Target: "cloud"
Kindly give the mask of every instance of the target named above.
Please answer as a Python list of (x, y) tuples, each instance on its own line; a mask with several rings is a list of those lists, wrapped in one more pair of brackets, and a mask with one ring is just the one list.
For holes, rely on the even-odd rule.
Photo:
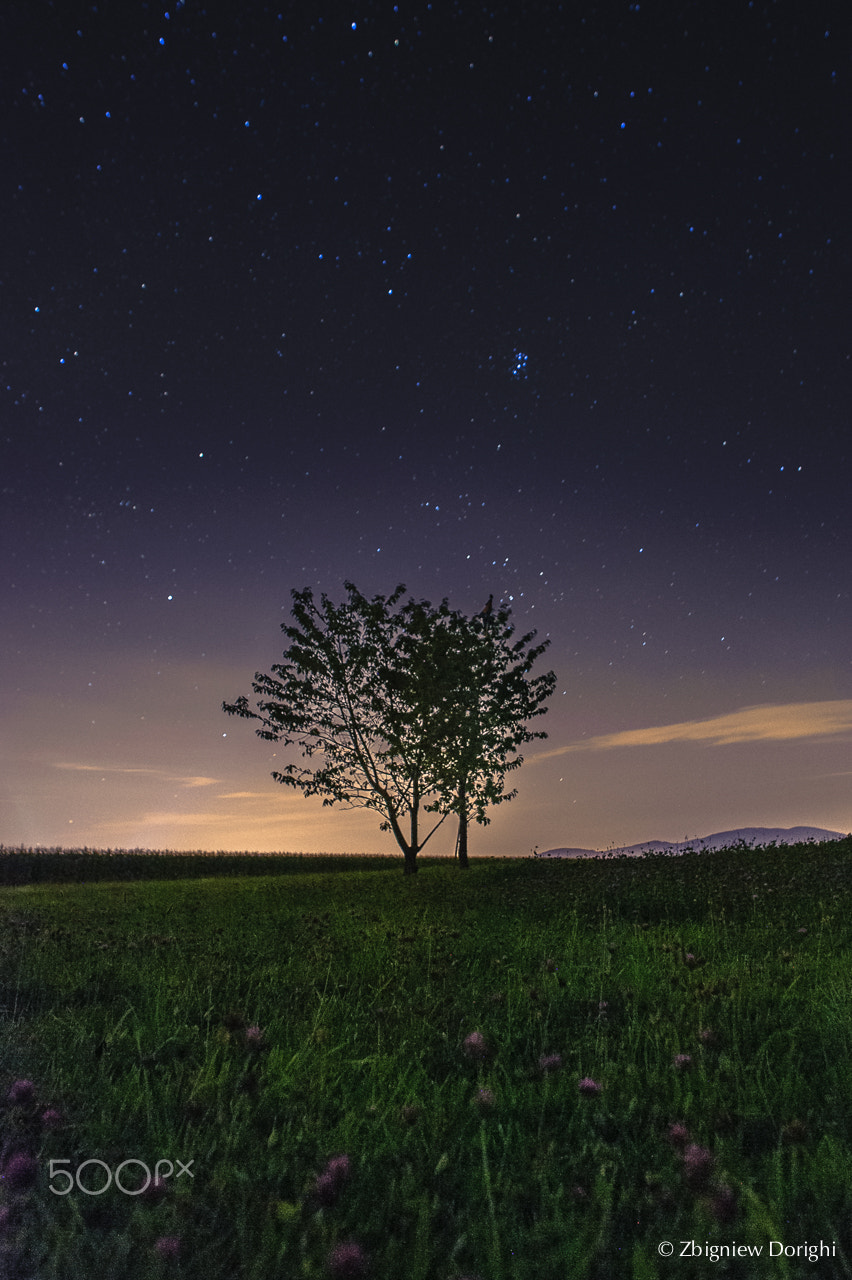
[(274, 842), (270, 847), (287, 847), (280, 842), (287, 841), (292, 849), (328, 834), (332, 842), (335, 824), (326, 810), (317, 811), (306, 806), (295, 809), (285, 803), (246, 813), (233, 810), (180, 812), (176, 810), (144, 809), (128, 817), (102, 820), (92, 825), (93, 836), (111, 846), (129, 841), (135, 847), (160, 847), (175, 848), (183, 841), (184, 833), (191, 833), (191, 848), (245, 849), (258, 846), (257, 841)]
[(125, 832), (144, 827), (160, 827), (165, 826), (199, 828), (211, 828), (245, 820), (232, 813), (221, 813), (197, 812), (183, 813), (175, 811), (148, 811), (130, 819), (115, 821), (107, 821), (97, 824), (98, 829)]
[(718, 746), (763, 741), (787, 741), (809, 738), (821, 738), (852, 732), (852, 699), (746, 707), (734, 712), (712, 718), (624, 731), (597, 736), (537, 755), (536, 760), (551, 758), (573, 752), (628, 747), (660, 745), (673, 742), (697, 742)]
[(159, 769), (142, 767), (127, 767), (92, 765), (69, 762), (54, 762), (53, 767), (64, 770), (104, 774), (139, 775), (156, 778), (174, 785), (178, 785), (188, 788), (204, 787), (220, 783), (220, 779), (198, 775), (182, 775)]

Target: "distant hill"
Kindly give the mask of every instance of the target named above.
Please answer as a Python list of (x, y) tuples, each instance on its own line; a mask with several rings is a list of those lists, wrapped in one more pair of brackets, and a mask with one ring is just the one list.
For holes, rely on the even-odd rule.
[(790, 828), (749, 827), (730, 830), (679, 842), (672, 842), (652, 840), (633, 845), (603, 850), (596, 850), (581, 848), (555, 848), (536, 854), (538, 858), (553, 857), (582, 858), (612, 856), (641, 856), (647, 853), (661, 853), (680, 854), (688, 850), (699, 851), (709, 851), (734, 846), (743, 843), (753, 847), (768, 845), (773, 843), (786, 845), (810, 842), (821, 842), (842, 839), (847, 834), (814, 827), (798, 826)]

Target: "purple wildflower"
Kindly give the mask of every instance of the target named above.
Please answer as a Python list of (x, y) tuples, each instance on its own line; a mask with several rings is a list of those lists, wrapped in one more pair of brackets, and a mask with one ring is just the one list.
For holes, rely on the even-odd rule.
[(41, 1112), (41, 1121), (43, 1126), (49, 1129), (54, 1129), (60, 1126), (63, 1121), (63, 1117), (60, 1111), (53, 1107), (48, 1107)]
[(315, 1194), (321, 1205), (327, 1208), (333, 1206), (338, 1197), (339, 1189), (334, 1180), (326, 1170), (317, 1177), (314, 1188)]
[(12, 1156), (6, 1165), (3, 1177), (8, 1188), (13, 1191), (25, 1190), (33, 1185), (36, 1181), (38, 1166), (36, 1159), (28, 1154), (21, 1152)]
[(668, 1133), (668, 1140), (676, 1147), (681, 1149), (685, 1148), (690, 1138), (690, 1133), (686, 1126), (681, 1123), (673, 1123), (669, 1126)]
[(249, 1048), (256, 1049), (262, 1046), (264, 1038), (264, 1034), (260, 1026), (254, 1024), (246, 1028), (244, 1033), (246, 1044)]
[(174, 1236), (165, 1236), (157, 1239), (154, 1244), (153, 1248), (163, 1259), (177, 1259), (180, 1253), (181, 1242), (180, 1237)]
[(710, 1178), (714, 1162), (712, 1154), (708, 1149), (692, 1142), (683, 1151), (684, 1178), (688, 1185), (694, 1189), (704, 1187)]
[(583, 1096), (591, 1097), (599, 1095), (602, 1089), (602, 1085), (587, 1076), (579, 1081), (579, 1091)]
[(683, 1072), (691, 1070), (693, 1064), (693, 1060), (691, 1054), (680, 1053), (675, 1056), (673, 1062), (676, 1070)]
[(486, 1114), (494, 1108), (496, 1099), (493, 1090), (486, 1088), (479, 1088), (473, 1100), (475, 1105), (482, 1114)]
[(167, 1190), (167, 1183), (165, 1179), (159, 1175), (155, 1175), (142, 1193), (142, 1199), (150, 1203), (158, 1203), (165, 1197)]
[(14, 1105), (25, 1105), (33, 1102), (35, 1098), (35, 1086), (32, 1081), (25, 1079), (15, 1081), (11, 1086), (8, 1095), (9, 1102)]
[(539, 1067), (544, 1074), (559, 1070), (562, 1066), (562, 1056), (556, 1052), (555, 1054), (543, 1055), (539, 1058)]
[(329, 1159), (326, 1170), (339, 1186), (347, 1181), (351, 1175), (351, 1163), (348, 1155), (342, 1154)]
[(719, 1185), (710, 1200), (710, 1211), (719, 1223), (730, 1223), (735, 1218), (737, 1210), (735, 1195), (728, 1185)]
[(328, 1269), (335, 1280), (360, 1280), (367, 1272), (367, 1258), (361, 1247), (354, 1241), (346, 1241), (337, 1245), (329, 1256), (328, 1261)]
[(462, 1046), (463, 1051), (468, 1058), (481, 1060), (488, 1056), (488, 1047), (484, 1035), (479, 1031), (472, 1031), (465, 1039)]
[(326, 1167), (316, 1180), (315, 1189), (318, 1198), (324, 1206), (329, 1207), (335, 1203), (351, 1173), (351, 1167), (348, 1155), (344, 1154), (332, 1158), (328, 1161)]

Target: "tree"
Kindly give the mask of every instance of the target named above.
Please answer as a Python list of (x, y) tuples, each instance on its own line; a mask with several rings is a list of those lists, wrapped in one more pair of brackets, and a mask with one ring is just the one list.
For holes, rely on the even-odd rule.
[(527, 721), (546, 713), (545, 703), (554, 690), (556, 678), (552, 671), (530, 678), (531, 668), (549, 645), (549, 640), (533, 647), (534, 630), (515, 641), (508, 610), (486, 611), (472, 619), (447, 609), (445, 601), (436, 615), (431, 634), (425, 639), (430, 655), (428, 670), (432, 673), (431, 710), (428, 719), (435, 742), (432, 783), (438, 797), (425, 807), (458, 814), (457, 854), (461, 868), (468, 866), (468, 827), (471, 816), (480, 824), (488, 824), (487, 808), (514, 798), (517, 791), (505, 789), (506, 775), (520, 767), (524, 760), (516, 751), (521, 744), (548, 736), (544, 731), (530, 731)]
[(399, 642), (413, 603), (397, 608), (406, 588), (401, 585), (388, 597), (377, 596), (369, 600), (347, 581), (348, 600), (337, 607), (323, 594), (318, 605), (310, 589), (292, 592), (294, 625), (281, 624), (290, 646), (269, 674), (256, 673), (252, 688), (258, 700), (254, 711), (244, 696), (222, 707), (228, 713), (260, 721), (259, 737), (298, 748), (307, 765), (292, 763), (272, 775), (279, 782), (300, 790), (306, 797), (321, 796), (324, 804), (372, 808), (382, 815), (381, 829), (391, 831), (403, 853), (406, 873), (416, 872), (416, 857), (443, 818), (423, 837), (419, 828), (423, 798), (428, 791), (424, 738), (406, 721), (408, 680), (400, 665)]
[[(523, 721), (540, 713), (556, 679), (553, 673), (528, 681), (528, 671), (547, 644), (527, 649), (534, 632), (512, 645), (507, 613), (469, 620), (443, 602), (439, 607), (411, 599), (400, 605), (406, 587), (399, 585), (389, 597), (367, 598), (347, 581), (348, 601), (335, 607), (324, 594), (318, 605), (309, 589), (292, 592), (294, 625), (281, 624), (290, 644), (270, 674), (256, 673), (252, 688), (258, 700), (254, 710), (244, 696), (222, 707), (228, 713), (260, 721), (259, 737), (298, 748), (307, 765), (289, 764), (272, 776), (308, 796), (321, 795), (324, 804), (372, 808), (382, 815), (381, 829), (391, 831), (403, 853), (405, 873), (417, 872), (417, 855), (449, 814), (459, 814), (460, 864), (467, 865), (466, 833), (469, 815), (484, 823), (487, 806), (513, 797), (502, 789), (505, 773), (519, 766), (522, 758), (510, 755), (519, 743), (547, 735), (530, 732)], [(420, 829), (424, 813), (437, 815), (424, 837)]]

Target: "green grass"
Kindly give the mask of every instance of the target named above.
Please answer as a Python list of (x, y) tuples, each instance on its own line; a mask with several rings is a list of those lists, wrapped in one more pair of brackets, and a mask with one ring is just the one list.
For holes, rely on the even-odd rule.
[[(425, 859), (418, 877), (402, 877), (399, 862), (278, 859), (274, 875), (216, 876), (215, 861), (184, 863), (184, 878), (32, 883), (0, 889), (0, 1117), (3, 1163), (22, 1151), (38, 1160), (34, 1186), (0, 1189), (0, 1275), (11, 1280), (153, 1280), (170, 1275), (208, 1279), (283, 1280), (327, 1276), (334, 1247), (354, 1239), (368, 1259), (370, 1280), (561, 1280), (618, 1277), (852, 1277), (852, 1104), (849, 1001), (852, 960), (849, 894), (852, 840), (831, 844), (635, 860), (584, 861), (482, 860), (465, 872)], [(51, 1192), (50, 1161), (71, 1172), (92, 1158), (115, 1170), (124, 1160), (191, 1162), (191, 1174), (168, 1178), (163, 1196)], [(768, 1256), (771, 1239), (792, 1246), (827, 1242), (834, 1252), (820, 1261)], [(760, 1245), (760, 1259), (706, 1258), (707, 1248)], [(350, 1176), (321, 1180), (329, 1159), (346, 1154)], [(88, 1165), (80, 1180), (91, 1191), (107, 1178), (102, 1166)], [(8, 1101), (14, 1081), (32, 1081), (34, 1100)], [(127, 1166), (121, 1178), (130, 1190), (145, 1182), (140, 1166)], [(163, 1257), (154, 1246), (165, 1238), (180, 1240), (178, 1258)], [(484, 1057), (464, 1048), (472, 1031), (485, 1038)], [(679, 1258), (683, 1240), (702, 1247), (703, 1257)], [(157, 859), (134, 854), (142, 877)], [(598, 1095), (580, 1092), (584, 1077), (601, 1085)], [(675, 1244), (675, 1257), (659, 1257), (661, 1241)]]

